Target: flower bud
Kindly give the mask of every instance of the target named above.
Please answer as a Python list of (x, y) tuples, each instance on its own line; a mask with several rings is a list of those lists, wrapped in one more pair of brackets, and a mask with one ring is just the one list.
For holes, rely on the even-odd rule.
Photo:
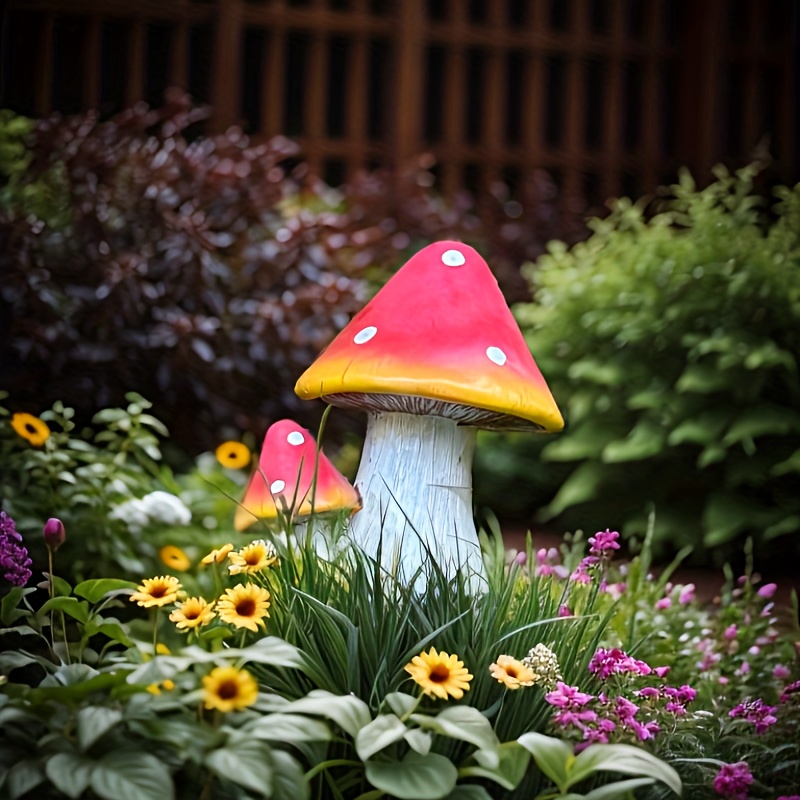
[(61, 520), (54, 518), (49, 518), (43, 528), (43, 535), (46, 545), (51, 552), (55, 552), (64, 542), (66, 537), (65, 527)]

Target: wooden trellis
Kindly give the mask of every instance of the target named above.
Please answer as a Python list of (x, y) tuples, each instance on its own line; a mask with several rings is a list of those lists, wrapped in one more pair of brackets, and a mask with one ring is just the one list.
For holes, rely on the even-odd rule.
[(770, 149), (788, 178), (797, 178), (797, 65), (791, 44), (799, 8), (789, 0), (217, 0), (6, 0), (3, 31), (2, 105), (33, 115), (98, 107), (109, 113), (140, 99), (158, 104), (167, 85), (180, 85), (214, 108), (212, 130), (238, 124), (254, 135), (286, 134), (299, 140), (310, 167), (334, 184), (361, 168), (397, 164), (421, 153), (433, 154), (438, 185), (447, 195), (460, 189), (481, 190), (500, 179), (515, 187), (531, 169), (550, 170), (563, 190), (596, 201), (610, 195), (648, 191), (684, 164), (701, 173), (718, 160), (742, 164), (763, 134), (771, 136)]

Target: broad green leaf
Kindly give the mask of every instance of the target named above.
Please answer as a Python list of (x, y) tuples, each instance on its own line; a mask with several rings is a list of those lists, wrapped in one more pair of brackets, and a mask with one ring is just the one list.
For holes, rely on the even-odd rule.
[(136, 590), (137, 584), (133, 582), (119, 579), (96, 579), (81, 582), (74, 588), (74, 594), (84, 598), (90, 603), (94, 604), (111, 592), (117, 592), (125, 590)]
[(88, 706), (81, 709), (77, 715), (77, 741), (81, 752), (85, 752), (99, 739), (122, 720), (122, 714), (121, 710), (100, 706)]
[(386, 694), (385, 701), (399, 718), (410, 714), (416, 709), (419, 704), (419, 698), (409, 694), (398, 692)]
[(218, 775), (231, 781), (259, 795), (269, 797), (272, 791), (273, 781), (272, 753), (268, 746), (259, 742), (239, 740), (232, 742), (229, 747), (220, 748), (208, 754), (205, 760), (206, 766)]
[(800, 432), (800, 414), (792, 409), (772, 404), (762, 404), (748, 408), (740, 414), (730, 427), (723, 438), (723, 444), (730, 445), (747, 440), (769, 435), (776, 436), (783, 436), (791, 433), (795, 434)]
[(780, 476), (792, 472), (800, 473), (800, 449), (798, 449), (788, 458), (772, 467), (770, 473), (776, 476)]
[(569, 434), (558, 438), (543, 448), (542, 457), (549, 461), (571, 461), (599, 457), (604, 449), (619, 434), (605, 420), (589, 419), (570, 429)]
[(623, 781), (619, 781), (594, 789), (584, 796), (584, 800), (619, 800), (623, 797), (630, 797), (629, 793), (635, 789), (655, 783), (655, 780), (651, 778), (637, 778)]
[(683, 393), (690, 393), (707, 394), (728, 389), (730, 379), (716, 364), (704, 363), (695, 363), (688, 366), (675, 384), (676, 391)]
[(88, 604), (84, 601), (80, 601), (76, 598), (70, 597), (56, 596), (46, 601), (41, 607), (39, 611), (39, 616), (44, 615), (53, 610), (61, 611), (79, 621), (84, 623), (88, 620), (89, 614)]
[(432, 743), (432, 738), (430, 734), (418, 729), (412, 729), (406, 731), (404, 738), (411, 748), (422, 755), (426, 755), (430, 751)]
[(671, 431), (668, 438), (668, 445), (677, 446), (686, 443), (702, 445), (710, 445), (718, 442), (731, 416), (715, 408), (684, 420)]
[(375, 754), (392, 744), (403, 739), (407, 731), (406, 725), (394, 714), (382, 714), (358, 731), (355, 742), (356, 749), (361, 760), (366, 762)]
[(101, 634), (128, 647), (133, 647), (134, 643), (124, 628), (119, 623), (108, 621), (97, 624), (102, 618), (96, 614), (95, 617), (87, 622), (85, 627), (84, 632), (87, 637), (93, 636), (97, 634)]
[(310, 796), (310, 787), (302, 768), (298, 761), (288, 753), (280, 750), (274, 750), (271, 755), (273, 773), (272, 792), (271, 796), (272, 800), (308, 800)]
[(570, 776), (570, 766), (575, 759), (571, 745), (559, 739), (534, 732), (529, 732), (519, 737), (516, 741), (530, 752), (540, 770), (555, 783), (563, 794), (571, 783)]
[(3, 789), (9, 800), (16, 800), (21, 797), (46, 780), (46, 775), (38, 760), (27, 759), (14, 764), (8, 771)]
[(800, 529), (800, 515), (795, 514), (784, 518), (778, 522), (766, 528), (763, 533), (764, 539), (768, 541), (788, 533), (792, 533)]
[(663, 782), (679, 796), (683, 790), (679, 776), (671, 766), (641, 748), (624, 744), (593, 744), (575, 757), (574, 763), (569, 772), (569, 785), (572, 785), (599, 771), (608, 771), (637, 776), (643, 776)]
[(439, 734), (471, 743), (480, 749), (484, 754), (497, 753), (500, 743), (488, 719), (476, 708), (466, 705), (447, 707), (435, 717), (419, 714), (412, 714), (410, 719), (421, 727)]
[(446, 800), (492, 800), (491, 796), (485, 788), (477, 785), (457, 785), (455, 789), (443, 799)]
[(95, 765), (94, 761), (84, 756), (66, 752), (56, 754), (47, 761), (45, 768), (46, 776), (56, 788), (73, 800), (77, 800), (89, 786), (92, 772)]
[(121, 800), (121, 798), (136, 798), (136, 800), (174, 800), (175, 795), (173, 783), (167, 767), (153, 755), (138, 751), (125, 750), (123, 751), (112, 751), (99, 760), (92, 771), (90, 783), (92, 790), (104, 800)]
[(0, 606), (0, 622), (6, 626), (11, 626), (18, 619), (29, 613), (25, 610), (17, 607), (24, 596), (36, 590), (33, 589), (27, 589), (23, 587), (12, 587), (2, 599)]
[[(96, 692), (106, 693), (109, 689), (120, 684), (124, 683), (124, 677), (121, 673), (103, 673), (81, 680), (60, 685), (61, 682), (50, 682), (58, 673), (49, 676), (33, 691), (35, 696), (56, 700), (61, 702), (80, 701)], [(83, 665), (71, 665), (75, 666), (85, 666)]]
[(615, 463), (640, 460), (650, 458), (659, 454), (662, 450), (665, 438), (665, 433), (663, 427), (650, 420), (645, 419), (639, 422), (633, 429), (626, 438), (608, 443), (602, 452), (602, 460), (606, 463)]
[(622, 363), (584, 359), (573, 363), (569, 368), (567, 373), (569, 378), (576, 381), (584, 380), (601, 385), (616, 386), (624, 384), (629, 376)]
[(338, 695), (322, 690), (314, 690), (305, 697), (291, 703), (283, 708), (288, 713), (302, 713), (322, 716), (330, 719), (355, 739), (359, 730), (370, 723), (372, 719), (368, 706), (361, 700), (353, 695)]
[(318, 741), (328, 741), (331, 737), (331, 731), (325, 723), (299, 714), (291, 714), (273, 713), (259, 718), (245, 724), (242, 729), (255, 739), (265, 741), (290, 743)]
[(458, 775), (456, 768), (445, 756), (431, 753), (423, 756), (411, 750), (402, 761), (382, 762), (367, 762), (365, 766), (367, 780), (375, 787), (401, 800), (438, 800), (447, 796), (455, 787)]
[(487, 765), (494, 762), (492, 752), (487, 763), (481, 750), (474, 753), (472, 757), (478, 762), (478, 766), (472, 766), (462, 767), (459, 771), (460, 777), (472, 777), (489, 779), (510, 791), (514, 790), (522, 779), (527, 769), (531, 756), (527, 749), (514, 741), (501, 744), (498, 750), (499, 758), (499, 764), (493, 768)]
[(589, 461), (579, 465), (567, 478), (562, 485), (556, 496), (540, 513), (541, 519), (546, 521), (558, 515), (567, 508), (573, 505), (593, 499), (600, 494), (602, 487), (608, 476), (608, 467), (603, 464)]

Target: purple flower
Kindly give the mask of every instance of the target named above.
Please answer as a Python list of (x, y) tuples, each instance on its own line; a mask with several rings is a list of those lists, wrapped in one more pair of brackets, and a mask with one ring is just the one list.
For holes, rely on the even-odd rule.
[(558, 613), (558, 617), (567, 617), (572, 616), (572, 612), (568, 606), (564, 604), (559, 606)]
[(777, 717), (773, 716), (777, 707), (767, 706), (760, 698), (756, 700), (739, 704), (732, 709), (729, 713), (730, 718), (735, 718), (742, 717), (747, 721), (755, 725), (755, 732), (759, 735), (764, 733), (769, 727), (777, 722)]
[(800, 681), (796, 681), (785, 686), (779, 700), (780, 703), (789, 702), (795, 694), (800, 698)]
[(655, 674), (660, 678), (665, 677), (671, 670), (671, 666), (663, 666), (659, 667), (655, 667), (654, 670)]
[(679, 595), (678, 602), (682, 605), (689, 604), (695, 600), (695, 585), (690, 583), (683, 587)]
[(671, 607), (673, 601), (668, 597), (663, 597), (656, 602), (655, 606), (656, 610), (662, 610)]
[(597, 556), (590, 555), (583, 558), (571, 575), (570, 579), (580, 583), (587, 584), (591, 582), (591, 574), (590, 570), (598, 564), (600, 560)]
[(763, 598), (768, 599), (773, 597), (777, 589), (777, 584), (773, 583), (768, 583), (761, 587), (757, 592), (758, 595)]
[(11, 584), (20, 587), (25, 586), (30, 579), (32, 574), (30, 567), (32, 563), (27, 550), (21, 543), (23, 539), (16, 530), (14, 521), (4, 511), (0, 511), (0, 571)]
[(735, 624), (731, 624), (723, 633), (723, 637), (728, 640), (735, 639), (738, 633), (738, 629)]
[(585, 705), (593, 699), (593, 695), (585, 693), (579, 691), (578, 687), (572, 687), (560, 681), (556, 683), (556, 690), (550, 692), (545, 695), (545, 700), (549, 703), (560, 708), (573, 710), (578, 709)]
[(603, 648), (599, 648), (592, 657), (588, 667), (589, 671), (598, 675), (601, 680), (605, 680), (613, 674), (626, 674), (649, 675), (652, 671), (651, 667), (644, 662), (633, 658), (618, 648), (607, 650)]
[(64, 543), (66, 536), (65, 527), (62, 521), (57, 518), (49, 518), (43, 528), (43, 537), (49, 550), (54, 552)]
[(749, 795), (748, 787), (753, 781), (753, 777), (746, 762), (739, 762), (732, 764), (726, 764), (721, 767), (713, 782), (713, 789), (726, 800), (747, 800)]
[(784, 665), (778, 663), (773, 669), (772, 673), (774, 678), (781, 680), (788, 678), (791, 673), (790, 669)]
[(598, 532), (594, 536), (589, 538), (588, 541), (591, 546), (589, 553), (595, 556), (612, 555), (611, 551), (621, 549), (618, 542), (619, 534), (617, 531), (611, 531), (607, 528), (606, 531)]

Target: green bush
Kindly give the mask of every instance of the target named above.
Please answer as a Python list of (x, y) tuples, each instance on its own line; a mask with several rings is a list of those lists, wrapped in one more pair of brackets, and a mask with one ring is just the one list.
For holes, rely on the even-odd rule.
[(688, 544), (711, 549), (720, 560), (740, 551), (743, 540), (752, 535), (759, 556), (779, 542), (783, 553), (796, 548), (800, 523), (800, 383), (797, 358), (800, 351), (800, 187), (775, 189), (777, 200), (770, 208), (754, 190), (755, 167), (732, 174), (718, 167), (714, 183), (700, 191), (686, 172), (657, 216), (647, 217), (643, 203), (616, 202), (608, 218), (591, 222), (593, 236), (571, 249), (556, 242), (528, 273), (537, 302), (516, 307), (517, 316), (567, 420), (564, 434), (540, 443), (542, 459), (570, 465), (570, 473), (539, 516), (573, 528), (579, 518), (605, 519), (628, 534), (643, 530), (648, 509), (656, 508), (656, 540), (663, 554)]

